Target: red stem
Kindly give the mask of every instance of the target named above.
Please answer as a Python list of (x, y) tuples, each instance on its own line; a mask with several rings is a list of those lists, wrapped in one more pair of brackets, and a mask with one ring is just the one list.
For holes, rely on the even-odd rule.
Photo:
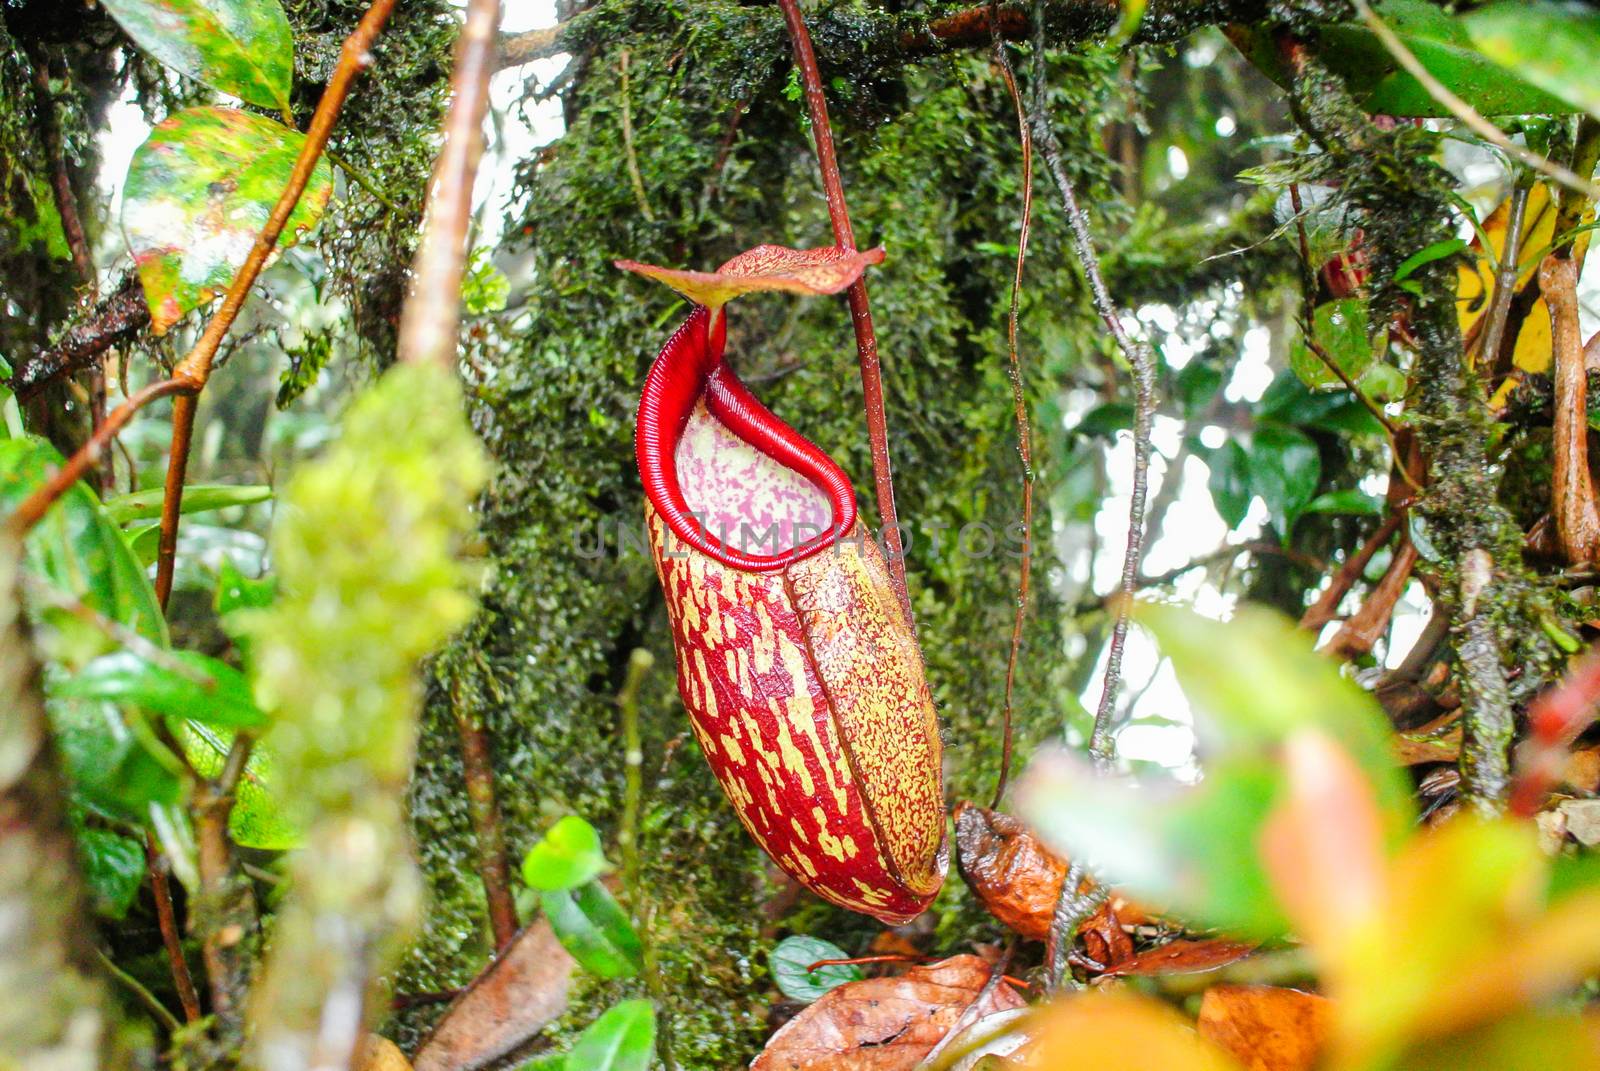
[[(864, 276), (850, 287), (847, 294), (856, 339), (873, 467), (876, 498), (892, 583), (908, 622), (913, 620), (905, 576), (903, 541), (895, 505), (878, 350), (871, 314), (866, 281)], [(804, 88), (830, 218), (837, 246), (852, 250), (856, 247), (835, 152), (821, 76), (812, 44), (797, 0), (780, 0)]]
[(187, 1022), (193, 1023), (201, 1018), (201, 1010), (196, 989), (182, 948), (170, 886), (164, 862), (151, 837), (147, 833), (145, 843), (146, 862), (157, 912), (158, 923), (178, 996)]

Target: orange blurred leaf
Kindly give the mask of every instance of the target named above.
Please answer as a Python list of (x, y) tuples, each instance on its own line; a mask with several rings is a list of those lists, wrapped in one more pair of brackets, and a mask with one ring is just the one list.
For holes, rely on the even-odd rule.
[(1098, 991), (1066, 998), (1045, 1011), (1035, 1042), (1026, 1049), (1021, 1065), (1031, 1071), (1238, 1071), (1239, 1065), (1225, 1053), (1201, 1038), (1187, 1020), (1166, 1005), (1127, 993)]
[(901, 976), (851, 982), (833, 989), (778, 1030), (751, 1066), (751, 1071), (911, 1071), (949, 1032), (995, 1012), (1026, 1006), (1022, 998), (1003, 980), (975, 1006), (994, 969), (978, 956), (962, 955), (910, 970)]
[(1114, 966), (1105, 973), (1107, 977), (1152, 976), (1168, 974), (1201, 973), (1218, 969), (1241, 960), (1255, 951), (1255, 945), (1220, 939), (1185, 940), (1179, 939), (1142, 953)]
[(1235, 1056), (1248, 1071), (1311, 1071), (1328, 1038), (1331, 1012), (1327, 998), (1286, 988), (1251, 985), (1218, 985), (1207, 990), (1203, 996), (1197, 1024), (1199, 1034)]
[(628, 260), (615, 260), (615, 266), (662, 282), (695, 303), (716, 309), (740, 294), (761, 291), (779, 291), (820, 296), (840, 293), (858, 280), (868, 266), (881, 263), (886, 255), (882, 247), (861, 251), (830, 247), (801, 250), (765, 243), (737, 255), (714, 272), (672, 269)]

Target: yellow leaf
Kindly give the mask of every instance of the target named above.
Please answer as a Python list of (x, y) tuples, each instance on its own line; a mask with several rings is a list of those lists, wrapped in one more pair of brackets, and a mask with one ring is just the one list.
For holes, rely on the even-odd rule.
[(1120, 992), (1096, 992), (1065, 998), (1047, 1009), (1038, 1030), (1037, 1040), (1027, 1048), (1021, 1065), (1030, 1071), (1238, 1071), (1240, 1066), (1222, 1051), (1199, 1036), (1191, 1023), (1172, 1008), (1153, 1000)]

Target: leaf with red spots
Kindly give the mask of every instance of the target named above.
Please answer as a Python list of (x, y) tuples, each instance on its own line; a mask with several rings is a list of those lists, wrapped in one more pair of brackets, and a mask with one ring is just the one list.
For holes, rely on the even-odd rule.
[(977, 956), (963, 955), (909, 970), (905, 975), (854, 982), (834, 988), (776, 1032), (751, 1066), (751, 1071), (910, 1071), (953, 1029), (963, 1029), (987, 1014), (1025, 1006), (1023, 999), (1003, 980), (985, 993), (994, 968)]
[(696, 304), (717, 308), (740, 294), (762, 291), (779, 291), (811, 295), (838, 294), (853, 284), (869, 266), (883, 262), (885, 253), (882, 247), (861, 251), (830, 247), (801, 250), (767, 244), (740, 253), (713, 272), (671, 269), (628, 260), (614, 261), (617, 267), (663, 282)]
[[(185, 110), (160, 123), (135, 153), (127, 175), (121, 223), (151, 310), (153, 331), (161, 334), (186, 313), (223, 294), (250, 251), (291, 174), (305, 136), (281, 124), (233, 108), (203, 107)], [(279, 249), (290, 246), (317, 223), (333, 191), (331, 166), (321, 160), (279, 239)]]

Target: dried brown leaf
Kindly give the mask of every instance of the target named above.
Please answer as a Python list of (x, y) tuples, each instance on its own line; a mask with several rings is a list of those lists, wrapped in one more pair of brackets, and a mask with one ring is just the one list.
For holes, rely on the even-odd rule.
[(1311, 1071), (1328, 1039), (1331, 1011), (1327, 998), (1286, 988), (1248, 985), (1222, 985), (1209, 988), (1203, 996), (1198, 1019), (1199, 1034), (1233, 1055), (1249, 1071)]
[(557, 940), (547, 920), (541, 917), (521, 931), (507, 948), (452, 1005), (417, 1052), (414, 1071), (474, 1071), (517, 1051), (566, 1010), (568, 995), (576, 963)]
[(972, 1006), (991, 978), (992, 967), (977, 956), (963, 955), (908, 970), (904, 975), (853, 982), (834, 988), (777, 1031), (751, 1066), (751, 1071), (911, 1071), (960, 1022), (1026, 1005), (1022, 998), (1003, 980), (991, 990), (977, 1008)]
[(1223, 939), (1209, 939), (1193, 940), (1180, 939), (1142, 953), (1111, 968), (1105, 975), (1114, 977), (1143, 976), (1183, 973), (1201, 973), (1218, 969), (1243, 959), (1255, 950), (1256, 946)]
[(627, 260), (614, 261), (616, 267), (660, 281), (697, 304), (717, 308), (738, 295), (758, 291), (780, 291), (810, 295), (838, 294), (854, 283), (870, 265), (881, 263), (886, 255), (882, 247), (861, 251), (832, 247), (801, 250), (775, 245), (761, 245), (740, 253), (713, 272), (673, 269)]

